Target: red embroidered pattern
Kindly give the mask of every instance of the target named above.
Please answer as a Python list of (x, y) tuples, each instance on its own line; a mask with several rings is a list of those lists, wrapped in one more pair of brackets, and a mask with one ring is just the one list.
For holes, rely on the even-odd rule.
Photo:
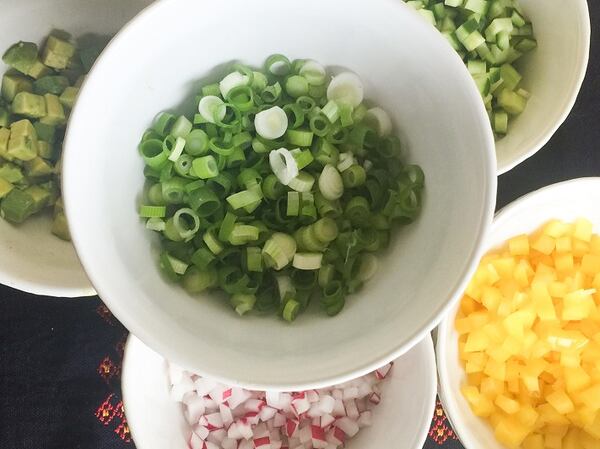
[(114, 363), (108, 355), (102, 361), (98, 367), (97, 371), (104, 380), (105, 382), (109, 383), (113, 377), (120, 375), (120, 366)]
[(432, 423), (429, 433), (429, 437), (436, 443), (441, 446), (449, 439), (454, 440), (458, 440), (457, 436), (449, 424), (441, 403), (438, 398)]
[(104, 304), (100, 304), (96, 309), (96, 312), (104, 321), (112, 326), (115, 326), (115, 321), (114, 317), (108, 308)]
[(125, 415), (122, 401), (117, 401), (114, 393), (111, 393), (98, 408), (95, 414), (96, 416), (104, 426), (108, 426), (112, 422), (118, 423), (113, 431), (125, 442), (130, 444), (131, 438), (130, 432)]

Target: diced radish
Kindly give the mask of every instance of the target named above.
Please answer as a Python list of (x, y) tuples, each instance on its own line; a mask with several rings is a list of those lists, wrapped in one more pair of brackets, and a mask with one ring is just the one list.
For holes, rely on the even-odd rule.
[(295, 436), (299, 426), (299, 421), (295, 419), (289, 419), (288, 417), (286, 424), (286, 435), (290, 438), (294, 437)]
[(372, 393), (369, 397), (369, 401), (374, 404), (379, 404), (381, 400), (381, 398), (379, 394), (377, 393)]
[(243, 421), (251, 425), (257, 425), (259, 422), (259, 413), (254, 411), (250, 412), (247, 412), (243, 417)]
[(231, 395), (231, 389), (225, 387), (221, 385), (218, 385), (208, 393), (210, 398), (217, 404), (220, 404), (226, 401)]
[(242, 436), (245, 440), (250, 440), (254, 435), (252, 428), (252, 426), (248, 423), (238, 423), (238, 429)]
[(366, 398), (362, 398), (355, 401), (359, 412), (361, 412), (365, 411), (369, 409), (369, 406)]
[(226, 428), (230, 426), (233, 422), (234, 418), (230, 408), (226, 405), (224, 404), (220, 404), (219, 408), (219, 412), (221, 416), (223, 425)]
[(209, 433), (209, 431), (206, 427), (199, 424), (198, 424), (193, 427), (193, 431), (200, 439), (204, 440), (208, 437)]
[(260, 420), (264, 421), (268, 421), (272, 419), (274, 419), (273, 418), (277, 412), (277, 410), (268, 406), (266, 406), (260, 411), (259, 416)]
[(266, 401), (267, 405), (271, 407), (276, 409), (280, 409), (281, 407), (280, 394), (279, 392), (271, 391), (267, 391), (265, 397), (266, 395)]
[(348, 417), (354, 420), (358, 419), (359, 415), (358, 409), (355, 401), (354, 400), (350, 400), (348, 401), (344, 401), (344, 405), (346, 410), (346, 413)]
[(202, 449), (203, 447), (204, 442), (199, 436), (194, 433), (192, 433), (190, 438), (189, 445), (191, 449)]
[(289, 438), (288, 441), (288, 446), (291, 448), (293, 448), (297, 446), (302, 444), (299, 439), (300, 438), (295, 437), (293, 438)]
[(254, 437), (254, 438), (258, 438), (268, 436), (270, 435), (270, 432), (267, 427), (265, 423), (262, 423), (258, 425), (253, 429)]
[(372, 391), (371, 385), (369, 383), (365, 382), (361, 382), (359, 386), (358, 387), (358, 397), (361, 398), (368, 396)]
[(195, 398), (191, 400), (188, 400), (187, 406), (185, 409), (184, 414), (188, 424), (193, 425), (197, 423), (201, 417), (205, 412), (204, 399), (196, 395), (195, 394)]
[(276, 413), (273, 419), (273, 426), (278, 428), (284, 426), (286, 423), (286, 418), (283, 414), (279, 413)]
[(358, 398), (359, 396), (358, 388), (356, 387), (349, 387), (343, 390), (343, 400), (345, 401)]
[(347, 417), (342, 417), (336, 421), (336, 427), (341, 428), (347, 436), (352, 437), (359, 431), (359, 427), (357, 423), (351, 419)]
[(392, 363), (390, 363), (380, 368), (375, 371), (375, 375), (379, 380), (383, 380), (388, 374), (392, 367)]
[(227, 402), (230, 408), (233, 409), (237, 408), (238, 406), (242, 404), (251, 397), (251, 393), (247, 391), (240, 388), (232, 388), (231, 395), (227, 400)]
[(253, 440), (254, 444), (254, 448), (259, 449), (271, 449), (271, 445), (270, 438), (267, 436), (265, 437), (256, 438)]
[(341, 417), (346, 416), (346, 413), (343, 401), (341, 399), (337, 399), (336, 398), (334, 407), (331, 414), (335, 417)]
[(307, 425), (306, 425), (302, 427), (301, 427), (298, 432), (298, 437), (303, 444), (307, 442), (308, 442), (312, 441), (312, 437), (311, 426)]
[(270, 436), (272, 444), (273, 442), (274, 441), (281, 441), (281, 433), (279, 429), (270, 429)]
[(199, 422), (202, 426), (203, 425), (209, 429), (209, 431), (223, 428), (223, 422), (220, 413), (213, 413), (206, 415), (202, 416)]
[(254, 449), (254, 445), (252, 441), (250, 440), (243, 440), (239, 443), (238, 448), (239, 449)]
[(339, 446), (344, 444), (346, 437), (346, 435), (343, 430), (337, 427), (335, 427), (327, 433), (326, 438), (328, 442), (333, 443)]
[(218, 404), (214, 401), (208, 396), (204, 396), (205, 406), (207, 414), (208, 413), (212, 413), (217, 411), (218, 409)]
[(335, 444), (329, 443), (326, 447), (325, 449), (337, 449), (338, 446)]
[(303, 398), (299, 398), (292, 400), (292, 407), (298, 416), (304, 413), (309, 410), (310, 406), (309, 400), (305, 397)]
[(237, 449), (238, 445), (237, 441), (234, 439), (232, 439), (227, 437), (222, 440), (221, 445), (222, 449)]
[(244, 406), (247, 411), (252, 412), (260, 412), (261, 409), (266, 406), (266, 405), (265, 401), (258, 399), (249, 399), (245, 402)]
[(311, 418), (316, 418), (321, 417), (323, 413), (317, 402), (314, 402), (310, 407), (307, 413), (307, 416)]
[(306, 397), (310, 403), (318, 402), (319, 400), (319, 395), (316, 390), (308, 390), (306, 393)]
[(335, 400), (333, 396), (325, 395), (320, 397), (319, 403), (319, 407), (323, 413), (329, 414), (333, 411), (335, 404)]
[(207, 378), (200, 377), (194, 381), (194, 387), (197, 392), (199, 396), (203, 396), (207, 395), (210, 391), (216, 387), (217, 383), (214, 381)]
[(180, 382), (172, 386), (170, 393), (171, 399), (176, 402), (182, 402), (184, 395), (189, 392), (194, 390), (194, 383), (189, 376), (184, 376)]
[(343, 394), (342, 390), (336, 388), (332, 390), (331, 394), (334, 399), (343, 399)]
[(181, 402), (186, 405), (191, 402), (195, 401), (198, 398), (204, 400), (193, 390), (184, 394), (184, 395)]
[(220, 444), (223, 439), (226, 438), (227, 433), (226, 430), (222, 429), (218, 429), (210, 432), (209, 435), (206, 440), (213, 443), (218, 444)]
[(328, 414), (324, 414), (320, 419), (320, 425), (322, 428), (326, 428), (332, 424), (334, 423), (335, 419), (332, 415)]
[(291, 406), (292, 398), (291, 394), (287, 393), (281, 393), (280, 396), (280, 408), (285, 411), (289, 411)]
[(327, 444), (327, 442), (325, 438), (325, 433), (322, 427), (312, 425), (311, 430), (312, 444), (314, 448), (324, 448)]
[(243, 438), (243, 436), (239, 428), (239, 424), (238, 423), (234, 423), (229, 426), (227, 434), (227, 437), (231, 439), (238, 440)]
[(273, 441), (272, 439), (271, 444), (271, 449), (281, 449), (282, 447), (282, 442), (280, 441)]
[(370, 411), (365, 411), (360, 414), (360, 415), (357, 421), (357, 425), (358, 424), (360, 428), (372, 426), (372, 412)]

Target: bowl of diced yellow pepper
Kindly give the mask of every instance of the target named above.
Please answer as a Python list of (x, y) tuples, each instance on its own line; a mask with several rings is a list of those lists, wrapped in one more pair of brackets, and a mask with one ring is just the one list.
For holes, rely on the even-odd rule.
[(521, 198), (501, 211), (496, 217), (488, 243), (490, 250), (483, 258), (462, 299), (441, 323), (438, 332), (437, 354), (442, 400), (453, 426), (467, 449), (497, 449), (512, 448), (535, 449), (600, 449), (600, 234), (600, 178), (582, 178), (547, 187)]

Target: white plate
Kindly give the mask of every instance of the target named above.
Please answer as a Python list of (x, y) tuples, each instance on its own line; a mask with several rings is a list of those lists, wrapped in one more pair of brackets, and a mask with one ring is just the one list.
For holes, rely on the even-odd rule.
[[(581, 178), (552, 185), (526, 195), (507, 206), (498, 214), (493, 224), (488, 244), (489, 249), (499, 246), (512, 237), (524, 233), (531, 233), (551, 219), (560, 219), (571, 222), (580, 217), (585, 217), (594, 223), (594, 232), (600, 233), (600, 178)], [(459, 303), (448, 314), (438, 328), (437, 351), (438, 370), (440, 379), (440, 395), (446, 412), (457, 434), (467, 449), (506, 449), (496, 441), (492, 430), (487, 421), (473, 415), (467, 402), (459, 391), (466, 378), (458, 353), (458, 334), (453, 325)]]
[[(425, 442), (433, 414), (437, 389), (434, 352), (431, 337), (427, 337), (395, 362), (390, 377), (382, 383), (382, 401), (374, 410), (373, 427), (363, 429), (345, 448), (347, 449), (421, 449)], [(126, 346), (122, 377), (122, 391), (127, 419), (137, 449), (186, 449), (190, 431), (184, 418), (182, 406), (170, 400), (166, 360), (131, 335)]]
[[(16, 227), (0, 218), (0, 283), (21, 290), (40, 295), (64, 297), (94, 296), (95, 292), (80, 263), (72, 244), (61, 240), (51, 234), (50, 230), (52, 221), (50, 216), (38, 216), (32, 218), (22, 225)], [(0, 52), (2, 53), (11, 45), (20, 40), (40, 43), (54, 29), (62, 29), (78, 37), (87, 33), (96, 33), (104, 35), (111, 35), (117, 32), (123, 25), (141, 9), (151, 3), (151, 0), (0, 0)], [(0, 61), (0, 74), (4, 73), (8, 67)], [(85, 171), (94, 168), (82, 166), (80, 170)]]

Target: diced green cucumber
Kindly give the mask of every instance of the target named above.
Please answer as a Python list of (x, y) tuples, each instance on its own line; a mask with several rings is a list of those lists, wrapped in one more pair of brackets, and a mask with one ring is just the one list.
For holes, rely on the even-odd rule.
[(20, 92), (32, 92), (33, 86), (30, 80), (23, 76), (14, 74), (4, 74), (2, 81), (2, 86), (1, 88), (2, 96), (7, 102), (12, 102), (15, 96)]
[(29, 120), (25, 119), (15, 122), (11, 126), (11, 133), (8, 146), (8, 154), (12, 157), (24, 161), (34, 159), (37, 155), (37, 134), (33, 126)]
[(31, 195), (19, 189), (12, 189), (3, 199), (0, 206), (0, 216), (9, 221), (18, 224), (24, 221), (35, 212), (35, 202)]
[(38, 58), (31, 67), (27, 73), (31, 77), (37, 80), (38, 79), (46, 76), (52, 73), (52, 70), (41, 62)]
[(79, 88), (75, 87), (67, 87), (61, 95), (59, 99), (62, 105), (67, 108), (72, 109), (75, 103), (77, 96), (79, 92)]
[(503, 86), (510, 90), (515, 90), (522, 78), (522, 77), (515, 68), (511, 65), (507, 63), (502, 65), (500, 69), (500, 75), (503, 81)]
[(35, 43), (21, 41), (11, 46), (4, 54), (2, 58), (3, 62), (22, 73), (27, 74), (37, 60), (38, 48)]
[(71, 59), (75, 53), (75, 48), (72, 44), (65, 40), (61, 39), (54, 35), (50, 35), (48, 38), (42, 54), (42, 62), (49, 67), (60, 70), (67, 68)]
[(500, 93), (498, 97), (498, 104), (508, 113), (512, 115), (517, 115), (523, 112), (525, 108), (527, 103), (527, 99), (516, 93), (508, 89), (503, 89)]
[(89, 72), (95, 61), (103, 50), (104, 46), (96, 45), (98, 46), (91, 46), (86, 48), (82, 48), (79, 52), (79, 56), (85, 73)]
[(25, 172), (28, 177), (33, 178), (40, 178), (47, 177), (53, 174), (54, 172), (53, 168), (50, 164), (40, 157), (37, 157), (33, 159), (24, 163)]
[(56, 142), (56, 126), (50, 125), (37, 121), (33, 123), (34, 129), (35, 129), (37, 134), (38, 140), (42, 140), (52, 144)]
[(44, 96), (46, 107), (46, 114), (40, 121), (41, 123), (52, 126), (56, 126), (61, 125), (66, 123), (66, 119), (64, 110), (62, 105), (59, 99), (56, 95), (50, 94), (45, 94)]
[(10, 115), (9, 111), (5, 108), (4, 107), (0, 107), (0, 127), (8, 127), (10, 124)]
[(457, 7), (462, 6), (464, 0), (445, 0), (444, 3), (447, 6), (453, 7)]
[(493, 127), (494, 131), (498, 134), (506, 134), (508, 129), (508, 114), (504, 111), (495, 111), (493, 114)]
[(466, 0), (463, 7), (465, 9), (484, 16), (487, 12), (489, 5), (486, 0)]
[(44, 97), (28, 92), (19, 92), (14, 98), (12, 105), (12, 113), (22, 115), (33, 118), (40, 118), (46, 116), (46, 104)]
[(9, 129), (4, 127), (0, 127), (0, 158), (2, 158), (6, 159), (8, 148), (8, 144), (10, 136), (10, 131)]
[(11, 163), (5, 163), (0, 166), (0, 178), (4, 179), (12, 184), (22, 184), (25, 179), (21, 169), (17, 166)]

